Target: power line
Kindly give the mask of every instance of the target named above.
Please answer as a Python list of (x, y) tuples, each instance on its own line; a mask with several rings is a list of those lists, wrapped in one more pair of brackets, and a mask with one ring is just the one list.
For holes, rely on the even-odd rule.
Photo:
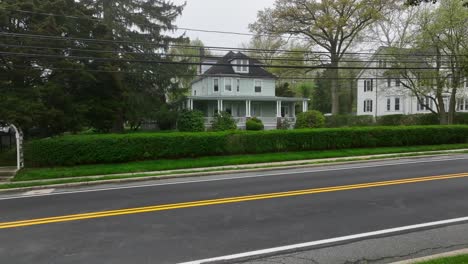
[[(246, 66), (241, 64), (219, 63), (201, 62), (202, 63), (194, 62), (164, 61), (158, 60), (127, 59), (105, 58), (93, 57), (71, 56), (58, 55), (44, 54), (26, 53), (14, 52), (0, 52), (0, 54), (8, 56), (12, 56), (36, 58), (43, 58), (66, 59), (86, 60), (99, 61), (122, 62), (145, 63), (153, 64), (170, 65), (190, 65), (221, 66), (235, 67), (238, 66)], [(428, 67), (393, 67), (389, 68), (385, 67), (375, 67), (341, 66), (336, 67), (327, 65), (302, 66), (284, 65), (261, 65), (253, 64), (248, 67), (267, 68), (273, 68), (296, 69), (353, 69), (357, 70), (368, 69), (376, 69), (399, 70), (434, 70), (434, 68)], [(439, 69), (451, 69), (451, 67), (442, 67)]]
[[(154, 42), (140, 41), (107, 40), (100, 39), (82, 38), (70, 37), (56, 36), (44, 35), (21, 33), (0, 32), (0, 36), (7, 36), (19, 38), (49, 39), (51, 39), (62, 41), (74, 41), (95, 42), (119, 44), (134, 44), (141, 45), (158, 46), (161, 50), (165, 46), (169, 47), (191, 49), (202, 49), (224, 51), (241, 51), (252, 52), (275, 53), (281, 52), (286, 53), (320, 55), (329, 55), (329, 52), (323, 51), (305, 51), (291, 50), (279, 49), (275, 50), (267, 49), (243, 48), (224, 47), (206, 46), (175, 44), (159, 44)], [(427, 53), (419, 52), (416, 54), (378, 54), (379, 57), (383, 57), (387, 56), (394, 57), (400, 56), (409, 57), (426, 57), (437, 54), (433, 53)], [(375, 53), (363, 52), (347, 52), (342, 55), (375, 55)], [(443, 57), (452, 57), (465, 56), (465, 54), (460, 55), (440, 55)]]
[[(130, 51), (116, 50), (108, 50), (86, 49), (78, 48), (58, 47), (38, 46), (22, 45), (0, 44), (0, 47), (11, 48), (32, 49), (47, 50), (55, 50), (65, 52), (73, 51), (80, 52), (103, 53), (120, 54), (118, 55), (124, 54), (145, 55), (167, 57), (193, 58), (200, 59), (214, 59), (219, 60), (223, 58), (223, 56), (219, 56), (205, 55), (205, 56), (190, 54), (183, 54), (161, 53), (134, 52)], [(299, 62), (323, 62), (328, 60), (320, 59), (302, 59), (283, 57), (270, 58), (252, 57), (248, 58), (259, 60), (272, 61)], [(371, 60), (355, 60), (343, 59), (339, 62), (365, 63), (376, 62)], [(386, 63), (398, 63), (402, 61), (395, 59), (393, 60), (386, 60)], [(422, 61), (415, 61), (405, 60), (404, 63), (419, 63)]]
[[(134, 74), (138, 74), (142, 72), (134, 71), (101, 70), (91, 69), (70, 68), (54, 67), (26, 66), (12, 66), (13, 69), (35, 69), (45, 71), (55, 70), (60, 71), (60, 70), (67, 71), (82, 71), (104, 73), (115, 73)], [(357, 80), (357, 78), (351, 77), (339, 77), (335, 78), (329, 77), (312, 77), (290, 76), (280, 76), (276, 79), (281, 80), (336, 80)], [(174, 77), (191, 77), (189, 78), (205, 77), (212, 76), (210, 75), (196, 74), (192, 75), (188, 74), (179, 74)], [(233, 77), (225, 77), (227, 78), (244, 79), (259, 78), (257, 79), (265, 78), (264, 76), (237, 76)], [(420, 78), (399, 78), (405, 80), (432, 80), (436, 78), (424, 77)], [(390, 77), (375, 77), (370, 79), (378, 80), (382, 80), (395, 79)], [(9, 67), (11, 70), (11, 65), (1, 64), (0, 65), (1, 66)], [(146, 73), (154, 74), (153, 72), (149, 71)]]

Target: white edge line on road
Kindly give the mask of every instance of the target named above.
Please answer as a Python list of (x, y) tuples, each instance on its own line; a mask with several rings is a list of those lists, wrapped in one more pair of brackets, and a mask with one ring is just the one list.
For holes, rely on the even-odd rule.
[(182, 264), (200, 264), (220, 261), (224, 261), (240, 259), (264, 255), (275, 254), (279, 254), (282, 252), (293, 250), (297, 250), (305, 248), (323, 245), (341, 242), (352, 240), (372, 237), (376, 236), (383, 235), (424, 228), (450, 224), (468, 221), (468, 217), (461, 217), (463, 218), (458, 218), (433, 222), (426, 223), (407, 226), (364, 233), (340, 237), (321, 240), (309, 242), (266, 249), (230, 255), (207, 259), (200, 260), (181, 263)]
[[(463, 157), (455, 158), (446, 158), (423, 160), (399, 162), (382, 164), (375, 164), (337, 168), (331, 168), (315, 170), (302, 171), (292, 172), (270, 173), (253, 175), (236, 177), (229, 177), (213, 179), (208, 179), (184, 181), (177, 182), (159, 183), (140, 185), (126, 186), (122, 186), (105, 188), (93, 189), (57, 192), (47, 194), (27, 195), (22, 195), (0, 198), (0, 201), (5, 200), (21, 199), (39, 197), (71, 194), (95, 192), (106, 191), (140, 188), (141, 188), (171, 185), (198, 183), (219, 181), (244, 179), (253, 178), (259, 178), (264, 177), (297, 174), (312, 173), (319, 172), (336, 171), (357, 169), (392, 166), (411, 164), (436, 162), (445, 161), (466, 160), (468, 157)], [(157, 181), (166, 180), (177, 180), (177, 177), (172, 179), (162, 179)], [(334, 164), (325, 164), (322, 166), (330, 166)], [(237, 173), (243, 173), (242, 170)], [(231, 172), (228, 174), (232, 174), (236, 172)], [(281, 169), (285, 171), (289, 169)], [(202, 177), (200, 176), (192, 176), (195, 177)], [(250, 172), (243, 172), (248, 173)]]

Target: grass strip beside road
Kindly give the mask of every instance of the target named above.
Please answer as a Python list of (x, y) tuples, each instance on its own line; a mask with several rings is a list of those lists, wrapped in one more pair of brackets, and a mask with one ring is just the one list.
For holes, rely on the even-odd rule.
[(419, 262), (416, 264), (468, 264), (468, 255), (462, 255), (458, 256), (450, 257), (438, 259), (423, 262)]
[(226, 156), (219, 156), (181, 159), (175, 160), (165, 160), (145, 161), (117, 164), (107, 164), (85, 165), (69, 167), (39, 168), (29, 168), (21, 170), (13, 180), (15, 182), (52, 179), (68, 178), (99, 175), (106, 175), (126, 173), (138, 173), (156, 171), (186, 169), (215, 167), (219, 166), (238, 165), (275, 162), (305, 160), (364, 156), (369, 155), (388, 154), (450, 150), (468, 148), (468, 144), (452, 144), (448, 145), (419, 146), (405, 147), (370, 148), (356, 149), (350, 149), (319, 151), (297, 152), (277, 153), (253, 154)]

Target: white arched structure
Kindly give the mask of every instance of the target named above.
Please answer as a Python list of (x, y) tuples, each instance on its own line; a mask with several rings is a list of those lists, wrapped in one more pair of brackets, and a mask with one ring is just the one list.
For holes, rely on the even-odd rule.
[(19, 170), (23, 168), (24, 167), (23, 148), (23, 135), (20, 129), (18, 129), (15, 125), (11, 124), (8, 126), (15, 131), (16, 146), (17, 158), (17, 169)]

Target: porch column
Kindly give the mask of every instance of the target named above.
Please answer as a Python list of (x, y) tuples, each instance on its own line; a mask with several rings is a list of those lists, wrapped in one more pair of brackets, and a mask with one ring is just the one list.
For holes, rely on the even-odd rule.
[(193, 110), (193, 99), (187, 99), (187, 107), (185, 107), (189, 110)]
[(220, 112), (219, 110), (220, 113), (224, 111), (224, 109), (223, 100), (219, 100), (220, 102)]
[(220, 108), (221, 110), (221, 100), (217, 100), (217, 108), (216, 109), (219, 114), (221, 112)]
[(246, 117), (249, 118), (251, 117), (251, 102), (250, 100), (246, 100)]
[(302, 107), (303, 112), (307, 112), (308, 110), (308, 102), (309, 101), (305, 100), (303, 102), (303, 109)]
[(277, 117), (281, 118), (282, 116), (281, 110), (282, 106), (282, 101), (279, 101), (278, 99), (277, 104), (277, 111), (276, 109), (277, 113)]

